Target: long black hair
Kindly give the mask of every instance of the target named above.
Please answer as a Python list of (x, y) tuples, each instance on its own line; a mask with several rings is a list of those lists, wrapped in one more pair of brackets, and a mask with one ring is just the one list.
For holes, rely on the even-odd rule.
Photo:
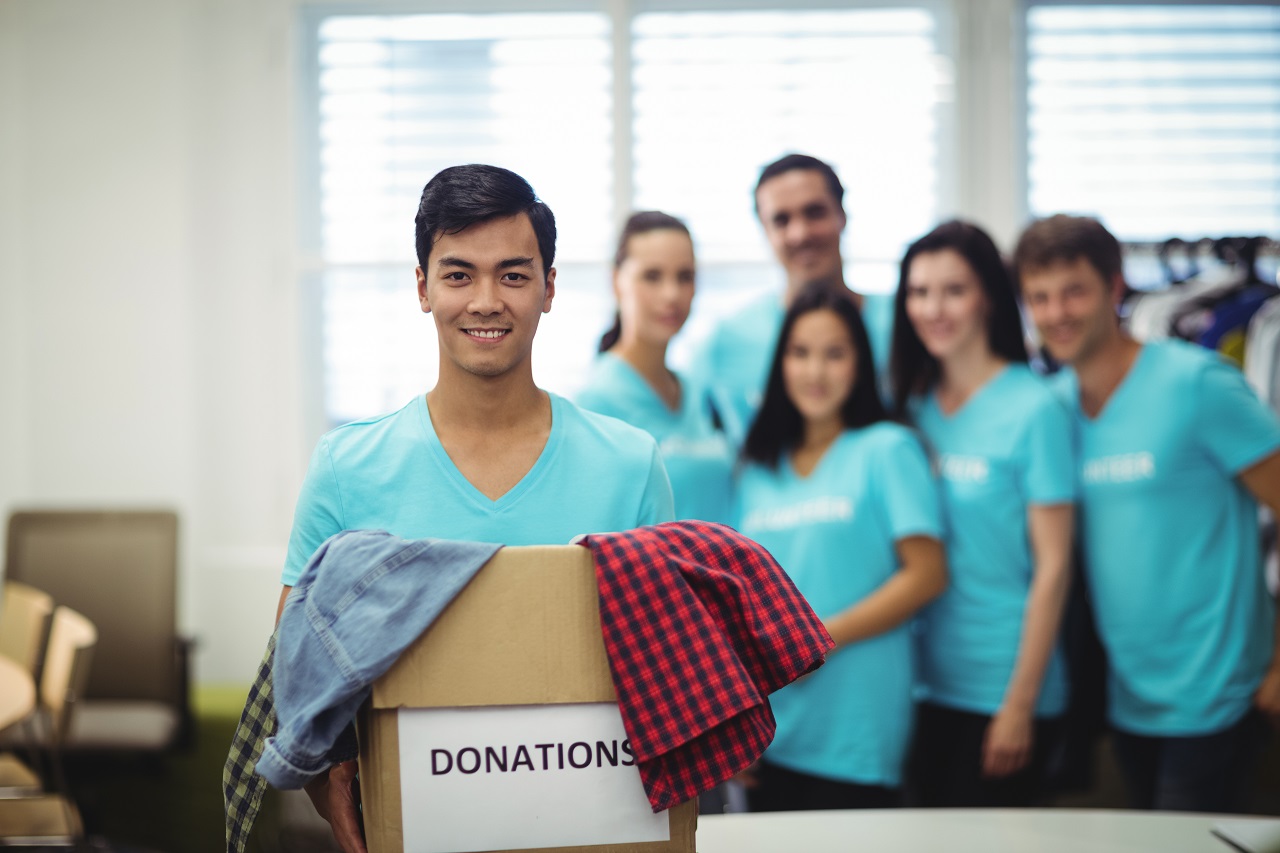
[[(634, 236), (658, 230), (674, 230), (692, 238), (688, 228), (682, 221), (675, 217), (659, 211), (642, 211), (634, 213), (629, 217), (620, 233), (616, 250), (613, 267), (615, 271), (624, 263), (628, 256), (629, 240)], [(621, 333), (621, 318), (620, 311), (616, 311), (612, 326), (601, 338), (597, 351), (603, 353), (612, 348), (619, 340)]]
[(800, 318), (815, 311), (828, 310), (836, 314), (847, 326), (855, 352), (855, 382), (839, 413), (846, 428), (862, 427), (889, 419), (876, 386), (876, 372), (867, 331), (850, 293), (840, 285), (821, 280), (804, 286), (786, 313), (773, 357), (762, 404), (747, 435), (743, 450), (745, 459), (776, 468), (784, 453), (798, 447), (804, 435), (804, 419), (787, 392), (783, 376), (783, 361), (794, 327)]
[(1022, 323), (1009, 270), (991, 237), (976, 225), (957, 219), (942, 224), (910, 245), (901, 261), (899, 283), (895, 299), (890, 365), (894, 410), (900, 416), (904, 414), (910, 397), (927, 393), (940, 379), (940, 363), (926, 349), (906, 314), (909, 274), (912, 261), (921, 254), (951, 249), (963, 257), (978, 278), (990, 309), (986, 324), (987, 342), (992, 353), (1009, 362), (1027, 363), (1028, 359)]

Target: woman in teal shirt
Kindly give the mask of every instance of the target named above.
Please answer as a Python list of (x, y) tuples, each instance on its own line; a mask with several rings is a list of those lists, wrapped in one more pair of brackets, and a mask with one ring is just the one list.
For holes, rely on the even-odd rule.
[(659, 211), (633, 213), (621, 233), (614, 264), (613, 286), (618, 308), (613, 327), (604, 336), (584, 389), (575, 397), (579, 406), (625, 421), (650, 433), (657, 440), (671, 483), (677, 518), (721, 522), (728, 521), (734, 453), (724, 433), (715, 429), (705, 395), (666, 365), (667, 346), (689, 316), (695, 291), (695, 260), (690, 232), (680, 220)]
[(776, 736), (757, 768), (747, 797), (752, 811), (896, 806), (912, 719), (913, 653), (908, 622), (915, 612), (944, 589), (946, 580), (937, 492), (924, 452), (911, 431), (888, 420), (875, 383), (875, 369), (865, 328), (851, 299), (826, 287), (800, 293), (785, 317), (761, 408), (747, 436), (735, 512), (738, 529), (770, 550), (821, 618), (838, 646), (819, 670), (770, 697), (777, 722)]
[(1070, 417), (1046, 384), (1029, 370), (1022, 326), (1009, 274), (991, 237), (973, 224), (946, 222), (910, 246), (901, 265), (891, 360), (893, 395), (897, 412), (911, 416), (926, 438), (941, 485), (951, 586), (923, 615), (920, 648), (924, 699), (919, 710), (911, 776), (913, 790), (925, 806), (1013, 806), (1033, 803), (1054, 719), (1065, 711), (1067, 684), (1058, 644), (1058, 631), (1068, 586), (1075, 483)]

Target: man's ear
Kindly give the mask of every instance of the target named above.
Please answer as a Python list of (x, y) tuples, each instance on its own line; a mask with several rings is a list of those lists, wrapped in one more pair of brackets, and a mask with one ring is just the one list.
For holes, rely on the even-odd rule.
[(1114, 305), (1118, 307), (1123, 300), (1126, 289), (1126, 284), (1122, 273), (1117, 272), (1112, 276), (1111, 285), (1111, 296)]
[(555, 284), (556, 270), (553, 266), (548, 272), (546, 278), (546, 283), (542, 313), (549, 313), (555, 293)]
[(415, 274), (417, 285), (417, 289), (421, 310), (425, 313), (430, 313), (431, 309), (429, 304), (428, 291), (426, 277), (420, 265), (415, 268)]

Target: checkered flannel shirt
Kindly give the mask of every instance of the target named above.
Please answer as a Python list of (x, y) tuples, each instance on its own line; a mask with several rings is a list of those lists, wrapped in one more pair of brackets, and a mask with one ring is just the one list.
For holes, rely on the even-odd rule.
[[(262, 754), (266, 739), (275, 735), (277, 725), (272, 694), (272, 670), (278, 630), (271, 635), (237, 727), (223, 772), (225, 829), (227, 853), (243, 853), (259, 811), (268, 782), (253, 770)], [(348, 726), (329, 755), (329, 759), (334, 764), (355, 758), (358, 752), (354, 729)]]
[(580, 542), (592, 551), (597, 575), (603, 635), (624, 724), (653, 811), (670, 808), (716, 786), (758, 759), (773, 738), (776, 725), (766, 696), (820, 666), (835, 643), (789, 577), (764, 548), (726, 526), (702, 522), (677, 522), (584, 537)]

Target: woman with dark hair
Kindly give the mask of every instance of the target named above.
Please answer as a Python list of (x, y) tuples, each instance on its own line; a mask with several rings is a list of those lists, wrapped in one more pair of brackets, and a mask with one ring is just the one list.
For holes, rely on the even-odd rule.
[(752, 811), (885, 807), (898, 805), (902, 770), (911, 729), (914, 670), (909, 621), (916, 611), (946, 587), (937, 491), (922, 448), (910, 430), (888, 420), (875, 383), (875, 369), (865, 327), (850, 297), (818, 283), (800, 293), (785, 316), (760, 409), (747, 436), (735, 510), (738, 529), (771, 551), (822, 619), (837, 646), (821, 669), (771, 696), (778, 732), (748, 784), (748, 800)]
[(656, 210), (632, 214), (621, 232), (614, 263), (613, 288), (618, 307), (612, 327), (603, 337), (585, 387), (575, 399), (584, 408), (618, 418), (649, 432), (657, 441), (671, 481), (677, 518), (724, 522), (728, 520), (734, 453), (724, 434), (715, 429), (705, 394), (677, 375), (666, 365), (667, 346), (688, 318), (695, 291), (695, 261), (691, 235), (681, 220)]
[(991, 237), (972, 224), (951, 220), (910, 245), (901, 265), (891, 359), (893, 398), (898, 414), (910, 416), (924, 435), (940, 479), (951, 585), (923, 614), (920, 663), (924, 700), (919, 709), (910, 777), (921, 806), (1010, 806), (1031, 804), (1037, 795), (1054, 719), (1065, 710), (1067, 687), (1057, 634), (1069, 584), (1075, 479), (1069, 416), (1045, 383), (1029, 369), (1021, 319), (1009, 273)]

